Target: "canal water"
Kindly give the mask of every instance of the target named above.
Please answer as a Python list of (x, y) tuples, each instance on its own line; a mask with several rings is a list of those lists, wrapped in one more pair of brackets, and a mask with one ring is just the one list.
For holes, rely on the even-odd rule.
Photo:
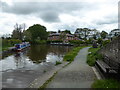
[(43, 65), (44, 62), (44, 66), (46, 64), (55, 65), (56, 63), (56, 61), (58, 61), (62, 62), (63, 58), (63, 56), (73, 48), (74, 47), (68, 46), (63, 46), (47, 45), (31, 45), (30, 47), (20, 52), (17, 52), (12, 55), (11, 55), (7, 57), (5, 57), (1, 60), (0, 61), (0, 72), (4, 72), (10, 70), (15, 70), (20, 69), (33, 68), (37, 66)]

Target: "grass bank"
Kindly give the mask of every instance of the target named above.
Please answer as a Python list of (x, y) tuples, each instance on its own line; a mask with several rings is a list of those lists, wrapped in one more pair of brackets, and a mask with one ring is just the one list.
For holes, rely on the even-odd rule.
[(83, 46), (81, 47), (77, 47), (73, 48), (73, 50), (69, 52), (64, 56), (63, 60), (66, 61), (72, 62), (77, 54), (78, 54), (79, 50), (87, 46)]
[[(91, 87), (94, 88), (120, 88), (120, 82), (114, 79), (103, 79), (101, 80), (95, 80)], [(87, 61), (88, 65), (93, 66), (95, 65), (95, 61), (98, 59), (102, 60), (103, 59), (102, 55), (98, 54), (97, 51), (101, 48), (91, 48), (87, 51), (89, 51), (89, 53), (87, 57)]]
[(0, 44), (1, 42), (0, 46), (0, 48), (1, 46), (0, 51), (8, 50), (10, 48), (8, 47), (13, 47), (15, 45), (13, 44), (21, 43), (23, 41), (16, 39), (0, 39)]
[(95, 61), (98, 59), (102, 59), (102, 55), (98, 54), (97, 51), (101, 48), (93, 48), (91, 47), (88, 51), (89, 53), (87, 57), (87, 62), (89, 66), (94, 66), (95, 65)]
[(106, 79), (102, 80), (97, 80), (92, 84), (92, 88), (120, 88), (120, 82), (116, 80), (112, 79)]

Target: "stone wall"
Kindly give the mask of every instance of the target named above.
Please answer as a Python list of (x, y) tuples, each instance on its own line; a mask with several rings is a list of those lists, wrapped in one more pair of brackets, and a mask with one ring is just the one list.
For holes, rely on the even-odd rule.
[(110, 64), (115, 66), (117, 61), (117, 63), (120, 63), (120, 36), (119, 36), (113, 40), (108, 44), (104, 47), (102, 47), (99, 51), (99, 53), (103, 55), (103, 57), (107, 57), (109, 59), (110, 63)]

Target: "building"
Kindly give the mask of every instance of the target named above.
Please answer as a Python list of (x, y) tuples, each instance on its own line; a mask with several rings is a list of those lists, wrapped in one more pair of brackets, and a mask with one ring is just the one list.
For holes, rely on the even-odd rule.
[(51, 33), (50, 35), (49, 33), (48, 40), (53, 41), (58, 40), (62, 40), (63, 42), (67, 42), (71, 40), (79, 40), (79, 38), (74, 36), (75, 35), (63, 33)]
[(54, 41), (55, 40), (60, 40), (60, 33), (51, 33), (50, 35), (49, 33), (48, 40)]
[(112, 38), (112, 37), (120, 35), (120, 29), (113, 29), (115, 30), (111, 30), (110, 34), (109, 32), (109, 37)]

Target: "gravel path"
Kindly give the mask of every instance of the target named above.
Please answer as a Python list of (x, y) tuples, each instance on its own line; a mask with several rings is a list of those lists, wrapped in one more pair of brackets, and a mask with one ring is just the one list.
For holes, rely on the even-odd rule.
[(86, 61), (89, 47), (88, 49), (88, 47), (86, 48), (81, 49), (76, 57), (72, 63), (58, 72), (54, 78), (47, 86), (47, 88), (90, 88), (91, 86), (91, 85), (96, 77), (91, 67), (86, 64)]

